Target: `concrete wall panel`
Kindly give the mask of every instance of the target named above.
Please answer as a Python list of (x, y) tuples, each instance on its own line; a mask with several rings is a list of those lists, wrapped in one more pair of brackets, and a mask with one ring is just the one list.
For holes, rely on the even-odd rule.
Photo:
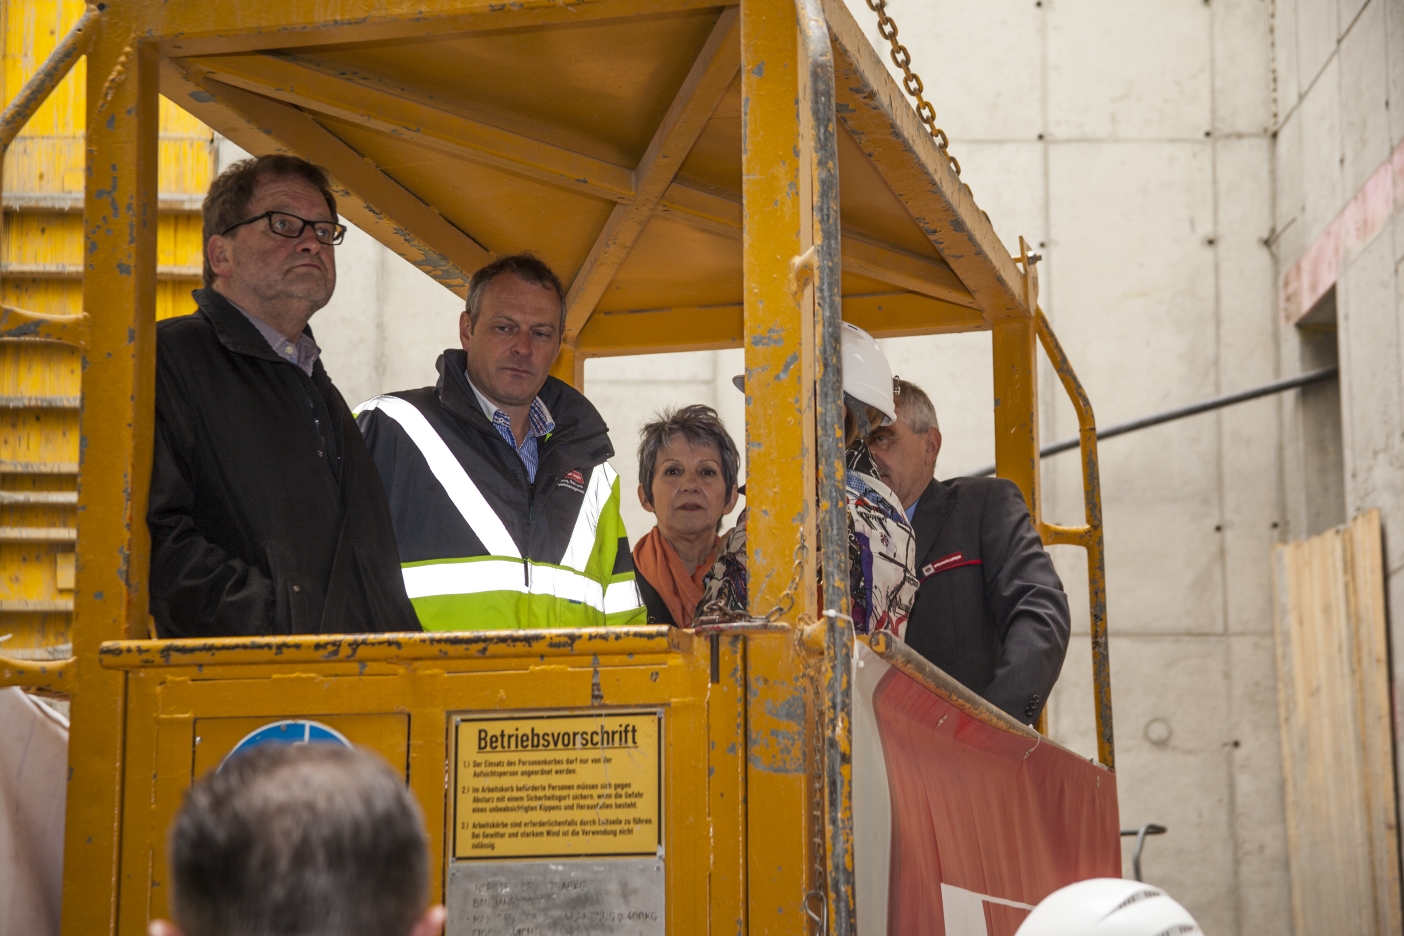
[[(886, 8), (899, 27), (898, 39), (912, 52), (912, 69), (923, 78), (926, 96), (936, 109), (938, 124), (948, 132), (956, 157), (961, 158), (963, 141), (974, 139), (1035, 140), (1042, 127), (1042, 10), (1027, 0), (988, 0), (979, 4), (955, 0), (892, 0)], [(900, 71), (891, 64), (889, 43), (877, 36), (877, 18), (863, 0), (847, 0), (848, 8), (900, 82)], [(970, 36), (999, 36), (999, 55), (988, 55), (985, 45), (968, 41)]]
[(1203, 136), (1210, 128), (1211, 79), (1208, 5), (1179, 3), (1130, 4), (1113, 0), (1059, 0), (1047, 9), (1048, 31), (1049, 131), (1053, 139), (1179, 139)]
[(1269, 30), (1270, 8), (1260, 0), (1219, 0), (1211, 5), (1213, 56), (1213, 131), (1215, 135), (1236, 134), (1262, 134), (1270, 131), (1273, 122), (1271, 70), (1272, 49)]
[[(1270, 141), (1259, 137), (1216, 141), (1214, 150), (1218, 217), (1215, 243), (1219, 300), (1219, 393), (1230, 393), (1275, 380), (1279, 373), (1275, 355), (1266, 352), (1276, 344), (1273, 261), (1261, 238), (1271, 222), (1270, 182), (1260, 169), (1270, 158)], [(1225, 573), (1225, 620), (1230, 632), (1271, 633), (1270, 570), (1266, 558), (1278, 537), (1280, 498), (1276, 481), (1280, 452), (1279, 399), (1267, 398), (1224, 409), (1217, 415), (1221, 444), (1221, 544)]]
[(1342, 40), (1340, 47), (1340, 95), (1342, 147), (1342, 193), (1354, 194), (1381, 163), (1389, 159), (1392, 147), (1388, 101), (1388, 67), (1386, 56), (1385, 2), (1376, 0), (1366, 6)]
[[(1232, 824), (1231, 799), (1227, 782), (1232, 736), (1224, 714), (1229, 708), (1231, 683), (1227, 643), (1213, 638), (1136, 636), (1112, 640), (1116, 684), (1124, 689), (1115, 695), (1118, 756), (1118, 789), (1122, 827), (1129, 828), (1153, 821), (1167, 826), (1168, 833), (1147, 841), (1142, 862), (1144, 877), (1162, 887), (1188, 908), (1205, 933), (1237, 932), (1234, 845), (1225, 832)], [(1123, 874), (1131, 876), (1132, 839), (1123, 844)]]
[(1390, 138), (1392, 147), (1404, 139), (1404, 3), (1399, 0), (1389, 0), (1383, 4), (1387, 48), (1386, 53), (1388, 69), (1388, 100), (1395, 103), (1389, 112)]
[(1342, 36), (1346, 35), (1356, 24), (1357, 17), (1371, 4), (1371, 0), (1337, 0), (1337, 11), (1339, 28)]
[(1298, 83), (1297, 94), (1305, 95), (1312, 86), (1334, 52), (1339, 34), (1337, 0), (1296, 0), (1296, 26), (1298, 57)]
[(1271, 634), (1234, 635), (1228, 640), (1230, 691), (1226, 715), (1230, 734), (1226, 750), (1231, 771), (1232, 793), (1232, 828), (1238, 901), (1237, 915), (1239, 933), (1266, 936), (1291, 933), (1291, 908), (1283, 884), (1288, 875), (1279, 729), (1275, 650)]
[(1309, 243), (1306, 235), (1302, 140), (1302, 118), (1299, 109), (1294, 109), (1275, 135), (1273, 149), (1274, 188), (1272, 249), (1280, 271), (1285, 271), (1300, 256)]
[(1297, 5), (1300, 0), (1277, 0), (1272, 6), (1271, 21), (1272, 61), (1273, 71), (1271, 77), (1274, 101), (1274, 127), (1279, 126), (1294, 109), (1300, 95), (1297, 29)]
[(1404, 492), (1399, 492), (1399, 479), (1404, 469), (1404, 390), (1401, 386), (1399, 366), (1400, 356), (1399, 313), (1395, 306), (1396, 286), (1394, 279), (1393, 246), (1388, 229), (1344, 261), (1337, 289), (1340, 329), (1339, 341), (1342, 372), (1342, 404), (1348, 517), (1376, 505), (1387, 511), (1396, 502), (1404, 507)]
[(1303, 217), (1298, 223), (1304, 226), (1305, 246), (1315, 240), (1335, 216), (1351, 193), (1344, 190), (1341, 181), (1341, 168), (1343, 161), (1340, 144), (1339, 77), (1338, 59), (1332, 58), (1300, 105), (1303, 191)]

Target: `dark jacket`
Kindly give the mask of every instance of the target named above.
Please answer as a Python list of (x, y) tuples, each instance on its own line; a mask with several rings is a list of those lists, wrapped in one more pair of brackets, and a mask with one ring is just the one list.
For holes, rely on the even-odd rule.
[(157, 328), (156, 426), (148, 523), (152, 539), (150, 609), (162, 638), (420, 630), (405, 592), (384, 489), (346, 404), (318, 360), (311, 376), (279, 357), (241, 312), (212, 289), (194, 291), (198, 309), (193, 315), (162, 321)]
[(636, 567), (635, 573), (636, 577), (635, 581), (645, 608), (647, 612), (647, 623), (651, 625), (665, 625), (676, 626), (671, 611), (659, 592), (654, 587)]
[[(552, 416), (554, 430), (538, 441), (538, 468), (532, 482), (521, 459), (485, 415), (466, 377), (466, 352), (450, 348), (438, 360), (440, 378), (436, 386), (400, 392), (361, 404), (356, 418), (384, 482), (403, 563), (419, 566), (444, 565), (493, 555), (440, 482), (413, 437), (384, 407), (393, 397), (412, 405), (455, 459), (510, 536), (523, 562), (561, 567), (586, 501), (587, 486), (614, 453), (603, 418), (584, 396), (560, 380), (549, 376), (538, 395)], [(518, 598), (517, 582), (501, 581), (504, 588), (440, 595), (411, 593), (425, 630), (507, 627), (565, 627), (644, 623), (628, 542), (618, 510), (619, 480), (608, 468), (613, 485), (593, 527), (594, 546), (584, 566), (571, 567), (603, 588), (608, 603), (622, 593), (630, 597), (626, 611), (607, 613), (586, 603), (556, 598), (536, 586), (532, 601)], [(517, 574), (525, 577), (524, 588), (534, 577), (525, 565)]]
[(1070, 613), (1063, 586), (1034, 528), (1020, 490), (1009, 480), (993, 478), (957, 478), (942, 482), (932, 479), (918, 502), (913, 518), (919, 587), (904, 640), (934, 664), (1002, 710), (1029, 724), (1038, 717), (1060, 672), (1069, 637)]

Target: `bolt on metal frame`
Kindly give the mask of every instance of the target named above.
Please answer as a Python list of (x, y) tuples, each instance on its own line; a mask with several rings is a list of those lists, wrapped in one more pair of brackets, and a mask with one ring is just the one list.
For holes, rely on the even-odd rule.
[[(1099, 761), (1114, 766), (1096, 432), (1090, 403), (1037, 302), (1037, 271), (1025, 243), (1012, 258), (839, 0), (746, 0), (724, 12), (638, 167), (629, 169), (422, 106), (365, 81), (355, 93), (371, 104), (368, 125), (396, 109), (427, 118), (416, 142), (616, 201), (571, 292), (568, 337), (554, 372), (578, 386), (587, 356), (743, 344), (746, 354), (748, 455), (752, 483), (749, 541), (752, 609), (790, 604), (791, 625), (718, 630), (745, 657), (747, 756), (739, 759), (749, 803), (730, 834), (744, 857), (729, 884), (745, 906), (782, 909), (749, 917), (755, 932), (803, 932), (803, 911), (787, 902), (813, 884), (805, 857), (815, 834), (802, 808), (771, 817), (758, 803), (805, 803), (807, 762), (802, 746), (782, 740), (823, 726), (827, 926), (841, 934), (854, 928), (849, 720), (852, 629), (847, 606), (839, 326), (848, 304), (839, 284), (843, 270), (947, 303), (953, 329), (986, 328), (993, 333), (997, 473), (1019, 484), (1044, 542), (1080, 545), (1088, 552)], [(69, 693), (73, 700), (66, 858), (64, 933), (116, 932), (124, 791), (129, 695), (148, 668), (169, 667), (170, 651), (145, 639), (149, 544), (145, 521), (153, 426), (157, 102), (163, 88), (221, 130), (307, 156), (331, 168), (350, 219), (458, 292), (492, 253), (312, 119), (346, 119), (350, 89), (277, 49), (548, 24), (591, 22), (694, 9), (689, 0), (598, 0), (566, 6), (539, 0), (504, 7), (488, 0), (452, 0), (428, 17), (409, 0), (345, 0), (330, 14), (321, 0), (244, 4), (235, 12), (215, 4), (136, 0), (109, 8), (93, 8), (0, 120), (0, 143), (8, 141), (81, 53), (88, 55), (88, 157), (83, 315), (64, 320), (0, 309), (0, 337), (33, 335), (77, 342), (85, 347), (77, 577), (72, 660), (43, 664), (0, 659), (0, 681)], [(661, 213), (742, 242), (743, 300), (734, 320), (679, 307), (630, 333), (594, 310), (650, 219)], [(1039, 496), (1036, 344), (1042, 343), (1079, 416), (1086, 523), (1065, 528), (1042, 522)], [(840, 123), (944, 258), (940, 264), (846, 233), (840, 228)], [(738, 77), (743, 101), (740, 205), (679, 182), (676, 174), (724, 90)], [(1029, 731), (961, 690), (899, 643), (879, 634), (872, 649), (982, 720), (1017, 733)], [(235, 667), (249, 653), (261, 667), (296, 666), (317, 641), (290, 637), (245, 645), (211, 640), (181, 651)], [(824, 675), (822, 699), (809, 699), (803, 670), (814, 639), (817, 626)], [(930, 331), (857, 297), (854, 311), (889, 315), (884, 335)], [(795, 550), (796, 537), (821, 544), (826, 608), (818, 607), (813, 550)], [(297, 72), (275, 95), (246, 62)], [(428, 635), (404, 643), (447, 650)], [(732, 42), (740, 46), (735, 68), (724, 62)], [(620, 635), (656, 643), (657, 634)]]

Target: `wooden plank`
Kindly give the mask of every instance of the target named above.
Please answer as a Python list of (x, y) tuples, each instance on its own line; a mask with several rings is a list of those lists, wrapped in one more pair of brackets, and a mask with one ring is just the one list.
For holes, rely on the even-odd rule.
[(1354, 662), (1360, 708), (1361, 763), (1365, 791), (1364, 808), (1369, 836), (1368, 850), (1374, 893), (1375, 932), (1397, 936), (1404, 928), (1401, 911), (1399, 850), (1393, 745), (1388, 742), (1392, 739), (1391, 704), (1385, 586), (1385, 567), (1380, 512), (1373, 509), (1354, 518), (1349, 526), (1350, 588), (1352, 603)]
[(1284, 782), (1295, 936), (1313, 936), (1342, 933), (1394, 936), (1399, 933), (1399, 882), (1397, 836), (1394, 824), (1394, 776), (1385, 648), (1383, 572), (1378, 515), (1364, 514), (1351, 524), (1300, 542), (1283, 544), (1274, 551), (1275, 621)]
[(584, 326), (643, 231), (659, 203), (739, 71), (739, 11), (734, 8), (723, 12), (660, 124), (633, 175), (634, 194), (628, 203), (616, 204), (567, 293), (566, 339), (572, 342)]

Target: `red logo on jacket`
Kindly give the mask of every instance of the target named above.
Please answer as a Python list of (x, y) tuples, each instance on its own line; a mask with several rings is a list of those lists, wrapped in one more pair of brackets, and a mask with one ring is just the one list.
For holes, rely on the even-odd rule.
[(560, 481), (558, 486), (567, 488), (577, 493), (584, 493), (584, 476), (581, 471), (572, 469), (563, 476)]

